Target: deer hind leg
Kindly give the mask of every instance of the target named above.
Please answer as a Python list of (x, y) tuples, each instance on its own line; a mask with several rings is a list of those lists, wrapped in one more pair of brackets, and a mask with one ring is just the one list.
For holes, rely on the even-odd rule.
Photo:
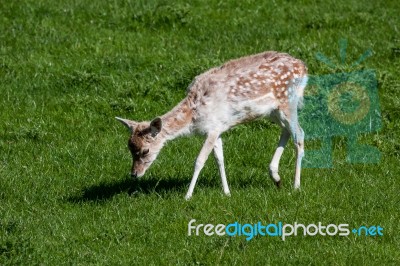
[(215, 141), (213, 152), (214, 150), (214, 156), (216, 160), (219, 170), (221, 178), (223, 189), (225, 194), (229, 196), (230, 196), (230, 192), (229, 187), (227, 181), (224, 164), (223, 149), (222, 143), (222, 139), (220, 137)]
[(279, 163), (283, 152), (288, 140), (290, 137), (290, 133), (287, 129), (283, 127), (282, 130), (280, 137), (278, 146), (274, 154), (271, 162), (269, 166), (269, 172), (270, 176), (275, 183), (278, 188), (282, 187), (281, 186), (281, 180), (278, 172), (279, 170)]
[(189, 200), (192, 196), (198, 177), (204, 165), (216, 142), (219, 137), (219, 133), (210, 133), (207, 137), (207, 138), (196, 160), (194, 173), (187, 193), (185, 197), (186, 200)]
[[(294, 180), (294, 188), (296, 189), (300, 188), (301, 165), (302, 159), (304, 156), (304, 132), (297, 121), (297, 112), (296, 114), (296, 119), (293, 119), (293, 114), (291, 115), (291, 119), (285, 119), (282, 121), (285, 127), (281, 130), (288, 132), (289, 133), (282, 133), (278, 148), (277, 148), (270, 166), (270, 171), (274, 170), (276, 169), (276, 173), (275, 177), (271, 174), (273, 179), (279, 187), (280, 183), (275, 181), (280, 177), (277, 173), (277, 168), (273, 167), (279, 165), (279, 160), (282, 153), (284, 145), (287, 141), (290, 135), (292, 135), (296, 150), (296, 164)], [(273, 161), (276, 164), (272, 164)], [(271, 165), (273, 166), (271, 170)]]
[(278, 174), (278, 170), (279, 162), (281, 156), (285, 145), (291, 135), (293, 138), (296, 149), (296, 165), (294, 181), (294, 188), (296, 189), (300, 188), (301, 163), (304, 156), (304, 131), (300, 126), (298, 122), (298, 114), (297, 110), (298, 102), (298, 97), (293, 101), (289, 100), (288, 108), (282, 111), (279, 111), (278, 116), (276, 117), (282, 127), (282, 132), (278, 147), (275, 153), (272, 161), (270, 167), (270, 173), (272, 178), (279, 187), (280, 183), (280, 178)]
[(300, 188), (301, 163), (304, 156), (304, 132), (302, 128), (300, 126), (298, 120), (297, 105), (297, 101), (291, 106), (289, 106), (290, 109), (289, 118), (286, 122), (287, 127), (290, 131), (291, 134), (296, 148), (296, 165), (294, 181), (294, 188), (296, 189)]
[(304, 132), (303, 130), (298, 123), (293, 131), (296, 133), (292, 133), (296, 150), (297, 157), (296, 162), (296, 167), (294, 181), (294, 188), (296, 189), (300, 188), (300, 181), (301, 165), (302, 159), (304, 156)]

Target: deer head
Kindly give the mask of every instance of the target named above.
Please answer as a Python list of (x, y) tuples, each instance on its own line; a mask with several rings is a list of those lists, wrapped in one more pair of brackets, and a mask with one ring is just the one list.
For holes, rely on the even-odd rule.
[(135, 178), (143, 176), (146, 171), (158, 155), (163, 145), (163, 141), (159, 134), (162, 128), (162, 121), (160, 118), (156, 118), (150, 122), (137, 122), (117, 117), (115, 118), (127, 127), (130, 131), (130, 137), (128, 141), (128, 147), (132, 155), (133, 161), (131, 171), (131, 176)]

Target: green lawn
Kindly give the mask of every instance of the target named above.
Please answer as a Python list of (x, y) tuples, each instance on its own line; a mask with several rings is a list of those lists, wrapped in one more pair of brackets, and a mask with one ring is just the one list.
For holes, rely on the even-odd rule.
[[(400, 265), (400, 208), (400, 126), (398, 122), (400, 101), (400, 3), (396, 1), (273, 1), (158, 1), (138, 1), (30, 0), (26, 1), (2, 1), (0, 5), (0, 264), (42, 264), (46, 265), (75, 264), (131, 265), (136, 264), (212, 264), (359, 265)], [(282, 190), (277, 190), (268, 175), (268, 167), (279, 138), (279, 128), (265, 120), (236, 127), (223, 135), (226, 169), (232, 197), (223, 196), (217, 168), (211, 157), (203, 169), (192, 199), (185, 202), (184, 197), (192, 175), (194, 161), (204, 140), (203, 136), (187, 137), (168, 143), (144, 177), (135, 187), (129, 177), (131, 158), (126, 146), (128, 133), (113, 117), (118, 116), (139, 120), (149, 120), (168, 111), (184, 97), (186, 88), (195, 76), (230, 59), (267, 50), (287, 52), (307, 63), (311, 76), (367, 69), (375, 70), (377, 77), (382, 127), (379, 131), (359, 134), (359, 142), (377, 147), (382, 158), (377, 164), (351, 164), (346, 161), (346, 136), (333, 136), (333, 169), (302, 169), (302, 191), (293, 191), (292, 184), (295, 166), (295, 154), (291, 140), (281, 160)], [(257, 236), (248, 242), (244, 236), (188, 236), (188, 222), (195, 218), (197, 223), (226, 224), (238, 221), (242, 223), (272, 223), (335, 224), (346, 223), (353, 227), (378, 225), (384, 228), (384, 236), (299, 236), (286, 238)], [(340, 62), (339, 43), (342, 38), (348, 41), (346, 64), (333, 69), (315, 58), (319, 51), (336, 63)], [(351, 65), (369, 48), (374, 54), (355, 68)], [(318, 147), (318, 140), (308, 140), (305, 148)]]

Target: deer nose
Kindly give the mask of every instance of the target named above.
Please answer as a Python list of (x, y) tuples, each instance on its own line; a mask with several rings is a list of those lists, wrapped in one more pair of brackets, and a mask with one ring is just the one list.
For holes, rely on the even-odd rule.
[(135, 179), (137, 178), (137, 172), (135, 171), (133, 172), (131, 172), (131, 177)]

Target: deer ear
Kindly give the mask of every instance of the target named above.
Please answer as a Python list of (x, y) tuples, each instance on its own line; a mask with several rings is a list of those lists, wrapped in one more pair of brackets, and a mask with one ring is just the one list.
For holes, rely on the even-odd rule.
[(154, 137), (161, 131), (162, 127), (162, 120), (158, 117), (154, 119), (153, 119), (150, 124), (150, 126), (152, 137)]
[(118, 117), (114, 117), (124, 125), (132, 132), (134, 127), (135, 127), (137, 123), (135, 121), (127, 120), (129, 119), (125, 119)]

